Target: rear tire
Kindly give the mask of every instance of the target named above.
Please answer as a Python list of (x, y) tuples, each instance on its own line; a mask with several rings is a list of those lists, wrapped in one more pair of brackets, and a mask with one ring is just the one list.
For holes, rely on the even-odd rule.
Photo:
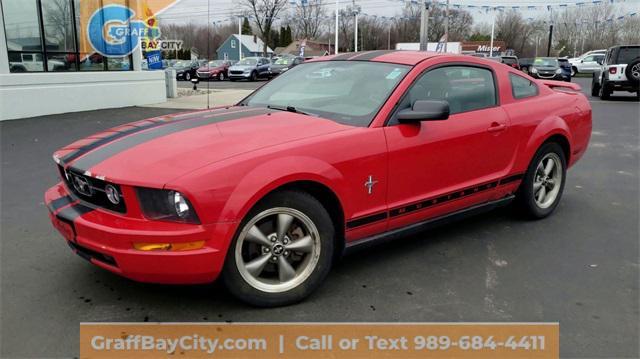
[(591, 94), (594, 98), (595, 97), (599, 96), (600, 86), (598, 79), (594, 73), (592, 80), (591, 89)]
[(607, 88), (609, 87), (607, 81), (605, 80), (604, 79), (600, 87), (599, 96), (601, 100), (609, 100), (610, 98), (611, 93), (609, 89)]
[[(566, 177), (566, 160), (564, 152), (561, 146), (554, 142), (549, 142), (540, 147), (529, 166), (517, 194), (516, 205), (525, 216), (532, 219), (541, 219), (550, 215), (556, 208), (562, 196)], [(551, 166), (549, 160), (554, 163)]]
[(281, 191), (270, 195), (261, 201), (246, 215), (229, 247), (222, 274), (222, 278), (229, 291), (239, 299), (249, 304), (260, 307), (272, 307), (292, 304), (302, 300), (318, 288), (329, 272), (333, 259), (335, 228), (327, 211), (318, 200), (305, 192), (293, 191)]

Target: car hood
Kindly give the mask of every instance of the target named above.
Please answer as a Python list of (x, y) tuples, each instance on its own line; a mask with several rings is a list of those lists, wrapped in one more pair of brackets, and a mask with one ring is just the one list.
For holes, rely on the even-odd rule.
[(548, 71), (554, 71), (560, 67), (550, 66), (540, 66), (534, 65), (534, 66), (537, 70)]
[(256, 66), (250, 65), (234, 65), (229, 68), (229, 70), (241, 71), (248, 70), (256, 68)]
[(217, 67), (210, 67), (212, 68), (206, 67), (201, 67), (196, 71), (203, 72), (210, 72), (219, 71), (224, 69), (224, 66), (219, 66)]
[(55, 160), (62, 165), (68, 165), (76, 171), (120, 184), (159, 187), (174, 179), (210, 164), (242, 154), (290, 142), (355, 128), (324, 119), (282, 111), (278, 111), (252, 107), (234, 107), (226, 109), (220, 109), (173, 116), (167, 116), (122, 126), (74, 143), (53, 154)]

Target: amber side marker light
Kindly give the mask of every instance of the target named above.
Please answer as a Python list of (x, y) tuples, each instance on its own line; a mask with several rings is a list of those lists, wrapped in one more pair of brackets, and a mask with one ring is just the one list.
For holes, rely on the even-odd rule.
[(200, 249), (204, 246), (205, 241), (194, 241), (196, 242), (173, 243), (134, 243), (133, 245), (136, 250), (145, 251), (184, 251)]

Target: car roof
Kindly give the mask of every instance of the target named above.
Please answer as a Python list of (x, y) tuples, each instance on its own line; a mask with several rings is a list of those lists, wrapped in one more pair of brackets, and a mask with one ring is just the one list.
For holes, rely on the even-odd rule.
[(337, 55), (324, 56), (314, 61), (363, 61), (380, 62), (393, 63), (414, 66), (427, 59), (446, 55), (451, 56), (459, 56), (462, 58), (468, 58), (464, 55), (421, 51), (399, 50), (376, 50), (353, 53), (344, 53)]

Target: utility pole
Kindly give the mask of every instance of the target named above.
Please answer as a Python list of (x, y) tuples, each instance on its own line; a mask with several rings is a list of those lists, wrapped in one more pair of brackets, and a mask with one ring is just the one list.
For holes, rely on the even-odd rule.
[(339, 0), (336, 0), (335, 20), (335, 54), (337, 55), (339, 52), (338, 48), (339, 44), (339, 34), (338, 36), (339, 30)]
[(421, 14), (420, 39), (420, 51), (427, 51), (428, 47), (428, 29), (429, 9), (430, 5), (428, 0), (424, 0), (422, 9)]
[(391, 40), (390, 42), (391, 36), (391, 23), (389, 23), (388, 34), (388, 50), (390, 50), (390, 46)]
[(450, 0), (447, 0), (446, 7), (445, 15), (446, 19), (445, 26), (444, 47), (444, 51), (446, 54), (448, 49), (449, 35), (449, 20), (450, 22), (449, 16), (450, 4)]
[(550, 19), (549, 36), (547, 50), (547, 58), (548, 56), (549, 58), (551, 49), (553, 36), (553, 22), (554, 24), (553, 17), (553, 7), (549, 6), (550, 15)]
[(551, 48), (553, 36), (553, 24), (551, 24), (549, 30), (549, 36), (547, 50), (547, 57), (551, 56), (550, 55)]

